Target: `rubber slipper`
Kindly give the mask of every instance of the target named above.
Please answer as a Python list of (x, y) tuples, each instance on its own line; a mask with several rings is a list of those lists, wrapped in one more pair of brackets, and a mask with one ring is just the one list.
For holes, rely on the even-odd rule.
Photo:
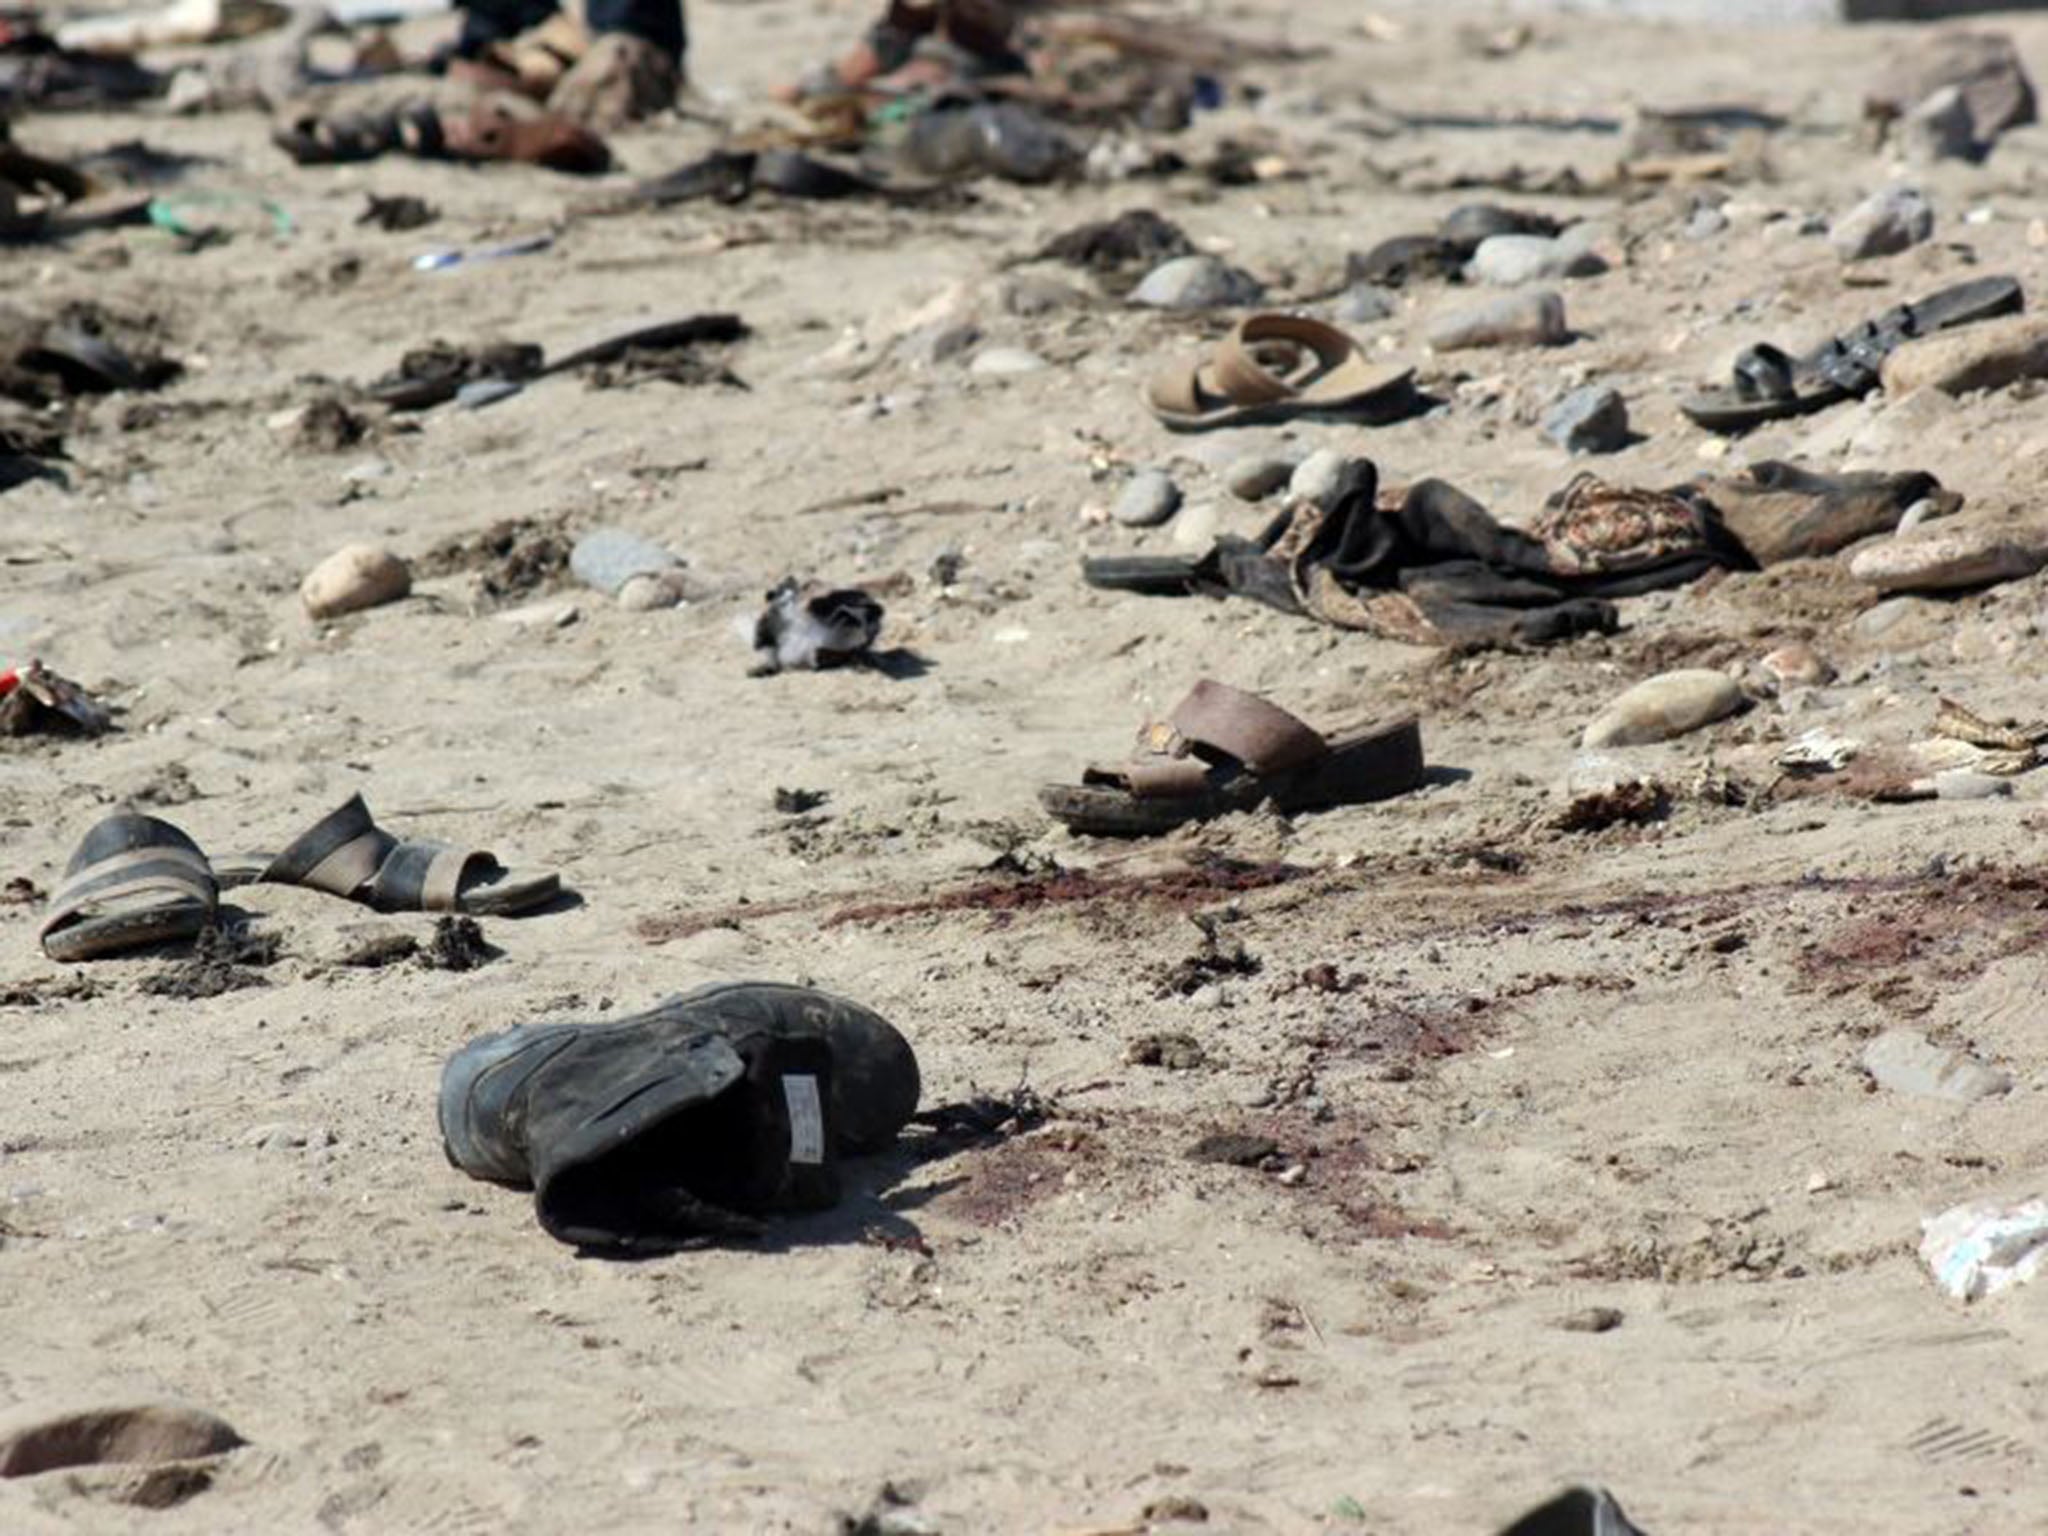
[(1682, 401), (1680, 410), (1697, 425), (1725, 434), (1739, 433), (1766, 422), (1810, 413), (1842, 400), (1862, 396), (1877, 386), (1883, 359), (1908, 339), (2022, 310), (2025, 298), (2017, 279), (2002, 276), (1977, 279), (1947, 288), (1912, 304), (1901, 305), (1826, 342), (1810, 354), (1796, 359), (1774, 344), (1762, 343), (1748, 348), (1736, 359), (1731, 385)]
[(1155, 835), (1189, 823), (1268, 804), (1288, 813), (1377, 800), (1403, 793), (1420, 784), (1424, 767), (1419, 725), (1413, 717), (1361, 727), (1328, 737), (1260, 697), (1206, 679), (1198, 682), (1166, 722), (1147, 725), (1139, 734), (1140, 755), (1122, 766), (1087, 769), (1079, 785), (1045, 785), (1039, 795), (1043, 808), (1074, 831), (1107, 836)]
[(1156, 417), (1172, 430), (1191, 431), (1285, 421), (1306, 415), (1342, 415), (1385, 421), (1412, 399), (1412, 368), (1372, 365), (1352, 338), (1330, 326), (1304, 317), (1270, 313), (1251, 316), (1238, 323), (1208, 358), (1167, 368), (1154, 376), (1147, 390), (1147, 403)]
[(222, 862), (216, 873), (223, 888), (258, 882), (298, 885), (320, 890), (385, 911), (457, 912), (475, 916), (516, 916), (551, 901), (562, 890), (557, 874), (509, 871), (491, 853), (428, 840), (401, 840), (377, 826), (360, 795), (354, 796), (302, 834), (278, 855), (251, 854)]
[(72, 856), (39, 935), (46, 955), (62, 964), (83, 961), (155, 944), (195, 937), (217, 913), (219, 887), (206, 855), (179, 829), (154, 817), (124, 811), (94, 825)]

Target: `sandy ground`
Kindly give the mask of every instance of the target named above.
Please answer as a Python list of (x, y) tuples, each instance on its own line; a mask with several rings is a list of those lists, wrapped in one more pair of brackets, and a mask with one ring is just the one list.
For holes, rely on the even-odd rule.
[[(1474, 57), (1457, 7), (1392, 8), (1394, 41), (1341, 0), (1212, 8), (1211, 22), (1328, 48), (1309, 63), (1251, 68), (1267, 104), (1206, 120), (1179, 148), (1255, 133), (1303, 166), (1302, 179), (1215, 190), (1198, 177), (1052, 191), (994, 187), (955, 211), (748, 204), (564, 224), (546, 254), (429, 276), (411, 256), (549, 228), (585, 187), (525, 168), (291, 168), (253, 115), (35, 118), (19, 136), (67, 152), (130, 138), (218, 158), (190, 182), (280, 198), (301, 229), (182, 255), (152, 231), (0, 253), (6, 298), (157, 314), (192, 372), (140, 414), (110, 400), (73, 439), (71, 482), (6, 493), (0, 645), (89, 682), (126, 711), (117, 735), (0, 752), (1, 872), (50, 890), (81, 833), (132, 798), (223, 854), (284, 840), (355, 789), (388, 824), (559, 867), (581, 906), (484, 930), (503, 958), (470, 973), (334, 964), (364, 933), (429, 929), (287, 889), (235, 893), (280, 951), (253, 986), (198, 1000), (145, 992), (161, 958), (52, 967), (31, 904), (0, 908), (0, 1407), (184, 1399), (225, 1414), (251, 1442), (190, 1502), (145, 1516), (66, 1473), (0, 1484), (5, 1531), (830, 1531), (891, 1484), (937, 1532), (1140, 1530), (1200, 1505), (1212, 1531), (1483, 1531), (1577, 1477), (1606, 1481), (1655, 1533), (2038, 1531), (2043, 1321), (2029, 1292), (1967, 1309), (1938, 1294), (1914, 1255), (1920, 1216), (1972, 1196), (2031, 1193), (2042, 1160), (2040, 784), (1980, 803), (1678, 802), (1668, 822), (1580, 835), (1551, 828), (1580, 725), (1627, 682), (1674, 664), (1740, 665), (1785, 638), (1811, 637), (1844, 680), (1638, 756), (1682, 786), (1707, 762), (1759, 787), (1776, 744), (1816, 723), (1885, 742), (1924, 736), (1938, 693), (1994, 714), (2040, 715), (2039, 579), (1858, 627), (1871, 598), (1826, 561), (1626, 603), (1624, 632), (1533, 654), (1450, 659), (1240, 605), (1089, 592), (1079, 555), (1172, 543), (1105, 524), (1090, 458), (1175, 465), (1199, 501), (1223, 495), (1204, 464), (1275, 439), (1371, 454), (1394, 477), (1441, 474), (1518, 518), (1572, 472), (1533, 421), (1571, 379), (1616, 382), (1644, 437), (1601, 470), (1646, 485), (1720, 466), (1675, 401), (1759, 333), (1802, 341), (1973, 270), (2036, 274), (2048, 131), (2014, 133), (1986, 166), (1928, 173), (1936, 239), (1848, 276), (1800, 219), (1841, 210), (1891, 173), (1850, 135), (1862, 86), (1914, 32), (1689, 30), (1548, 20), (1512, 58)], [(915, 1040), (932, 1103), (1026, 1084), (1055, 1107), (1045, 1126), (1000, 1144), (865, 1166), (841, 1209), (748, 1246), (625, 1265), (580, 1259), (536, 1228), (529, 1201), (446, 1167), (433, 1123), (438, 1064), (477, 1031), (640, 1006), (702, 979), (804, 979), (870, 1002)], [(998, 300), (1005, 263), (1082, 218), (1153, 205), (1293, 298), (1327, 291), (1345, 256), (1480, 194), (1403, 190), (1400, 172), (1613, 162), (1611, 135), (1448, 131), (1373, 138), (1366, 98), (1399, 110), (1592, 112), (1737, 99), (1793, 116), (1722, 236), (1686, 241), (1687, 194), (1518, 201), (1612, 221), (1630, 259), (1566, 290), (1579, 342), (1553, 353), (1421, 354), (1426, 318), (1470, 296), (1426, 287), (1364, 335), (1422, 366), (1451, 409), (1401, 426), (1171, 441), (1138, 403), (1149, 368), (1215, 327), (1094, 300), (1027, 320)], [(1204, 674), (1263, 691), (1317, 722), (1417, 710), (1435, 775), (1406, 799), (1310, 818), (1245, 817), (1133, 849), (1071, 839), (1037, 813), (1034, 786), (1103, 757)], [(647, 319), (737, 309), (758, 333), (727, 358), (747, 388), (542, 384), (485, 413), (438, 412), (331, 455), (268, 423), (337, 380), (366, 381), (428, 337), (577, 343)], [(674, 613), (628, 614), (565, 581), (532, 594), (541, 622), (506, 622), (467, 572), (423, 580), (411, 600), (324, 626), (305, 619), (295, 584), (332, 547), (373, 538), (412, 558), (506, 518), (631, 527), (688, 555), (699, 598)], [(1732, 455), (1933, 469), (1987, 519), (2030, 514), (2048, 440), (2024, 391), (1970, 400), (1933, 428), (1886, 425), (1881, 401), (1758, 432)], [(788, 572), (880, 585), (894, 644), (927, 670), (750, 677), (738, 627)], [(854, 29), (848, 6), (698, 3), (693, 71), (715, 102), (755, 99)], [(1857, 1063), (1868, 1035), (1899, 1023), (1970, 1046), (2018, 1077), (2011, 1095), (1966, 1108), (1874, 1090)], [(889, 340), (933, 302), (1054, 366), (1006, 380)], [(1186, 1148), (1217, 1129), (1271, 1137), (1289, 1174), (1188, 1161)], [(426, 195), (444, 218), (409, 236), (354, 227), (365, 190)], [(667, 170), (713, 142), (688, 123), (624, 136), (631, 171)], [(1200, 1048), (1190, 1070), (1131, 1064), (1132, 1041), (1165, 1032)], [(1000, 867), (1093, 871), (1042, 902), (963, 888), (1037, 889)], [(2013, 23), (2037, 76), (2048, 76), (2048, 22)], [(828, 794), (808, 817), (777, 813), (776, 786)], [(1981, 1433), (1967, 1456), (1943, 1452), (1942, 1423)], [(1236, 973), (1203, 970), (1201, 918)]]

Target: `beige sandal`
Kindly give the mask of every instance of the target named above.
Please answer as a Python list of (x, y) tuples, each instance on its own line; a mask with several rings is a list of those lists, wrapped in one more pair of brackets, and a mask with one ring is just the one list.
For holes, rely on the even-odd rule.
[(1147, 387), (1147, 403), (1156, 417), (1172, 430), (1189, 431), (1278, 422), (1306, 415), (1345, 415), (1380, 421), (1394, 419), (1412, 400), (1413, 368), (1371, 364), (1353, 338), (1327, 324), (1303, 317), (1271, 313), (1246, 317), (1205, 359), (1173, 365), (1157, 373)]

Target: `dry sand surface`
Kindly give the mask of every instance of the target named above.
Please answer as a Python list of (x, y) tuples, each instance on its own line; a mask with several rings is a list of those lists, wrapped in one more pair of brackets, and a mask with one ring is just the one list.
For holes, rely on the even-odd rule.
[[(157, 397), (105, 402), (72, 437), (70, 480), (6, 493), (0, 648), (86, 681), (125, 711), (112, 736), (0, 752), (7, 875), (51, 890), (82, 832), (123, 800), (172, 819), (217, 855), (277, 845), (356, 789), (386, 824), (558, 867), (582, 904), (483, 930), (503, 956), (474, 972), (336, 963), (363, 935), (432, 928), (286, 888), (233, 894), (277, 952), (246, 987), (196, 999), (150, 991), (161, 957), (57, 968), (39, 954), (33, 902), (0, 909), (0, 1406), (22, 1410), (175, 1398), (220, 1412), (251, 1442), (176, 1508), (144, 1514), (68, 1472), (0, 1483), (0, 1531), (833, 1531), (890, 1485), (909, 1501), (898, 1527), (951, 1533), (1162, 1530), (1201, 1507), (1211, 1531), (1486, 1532), (1572, 1479), (1602, 1480), (1657, 1535), (2041, 1530), (2041, 1290), (1965, 1307), (1940, 1295), (1915, 1255), (1920, 1217), (1970, 1197), (2032, 1193), (2044, 1152), (2042, 796), (1894, 805), (1762, 794), (1777, 745), (1816, 724), (1883, 743), (1924, 736), (1938, 695), (2020, 719), (2041, 716), (2041, 578), (1859, 624), (1873, 597), (1826, 560), (1625, 602), (1623, 632), (1530, 653), (1447, 657), (1242, 604), (1095, 593), (1078, 580), (1081, 555), (1173, 545), (1105, 522), (1101, 463), (1163, 464), (1247, 532), (1213, 467), (1259, 445), (1342, 447), (1401, 479), (1439, 474), (1520, 520), (1575, 467), (1534, 425), (1568, 381), (1597, 376), (1627, 394), (1641, 438), (1600, 471), (1650, 486), (1753, 457), (1933, 470), (1985, 521), (2035, 517), (2048, 437), (2024, 388), (1902, 425), (1876, 401), (1761, 430), (1720, 461), (1676, 401), (1761, 334), (1801, 343), (1961, 275), (2039, 272), (2048, 130), (2014, 132), (1987, 163), (1919, 174), (1939, 216), (1932, 241), (1849, 272), (1800, 222), (1840, 211), (1893, 174), (1853, 133), (1862, 89), (1912, 29), (1753, 32), (1547, 19), (1507, 58), (1476, 55), (1459, 29), (1491, 11), (1318, 1), (1205, 7), (1208, 22), (1326, 49), (1310, 61), (1248, 68), (1267, 101), (1204, 118), (1177, 149), (1248, 135), (1297, 161), (1302, 177), (1219, 189), (1196, 176), (1044, 191), (989, 185), (969, 207), (749, 203), (565, 223), (545, 254), (423, 275), (412, 255), (549, 229), (587, 186), (523, 167), (292, 168), (255, 114), (33, 117), (17, 136), (63, 153), (132, 138), (213, 158), (193, 182), (279, 198), (302, 227), (183, 254), (148, 230), (0, 253), (8, 301), (90, 300), (156, 318), (190, 374)], [(914, 1039), (932, 1103), (1028, 1087), (1050, 1110), (1026, 1135), (857, 1167), (842, 1208), (747, 1244), (625, 1265), (580, 1258), (534, 1225), (531, 1200), (448, 1168), (434, 1126), (438, 1066), (465, 1039), (527, 1019), (601, 1017), (711, 978), (802, 979), (869, 1002)], [(1132, 311), (1103, 294), (1030, 318), (1004, 309), (1006, 265), (1080, 219), (1151, 205), (1297, 303), (1330, 293), (1345, 257), (1485, 193), (1413, 190), (1429, 171), (1611, 165), (1614, 135), (1447, 129), (1376, 138), (1365, 99), (1402, 111), (1587, 113), (1737, 99), (1792, 118), (1719, 235), (1684, 239), (1690, 193), (1508, 200), (1609, 221), (1627, 259), (1565, 289), (1578, 341), (1559, 351), (1424, 354), (1424, 325), (1470, 294), (1425, 285), (1361, 335), (1421, 367), (1448, 410), (1382, 430), (1326, 425), (1175, 441), (1140, 406), (1144, 375), (1222, 322)], [(1135, 847), (1070, 838), (1039, 814), (1034, 788), (1106, 757), (1205, 674), (1264, 692), (1316, 722), (1417, 711), (1434, 774), (1404, 799), (1291, 820), (1253, 814)], [(483, 413), (444, 409), (325, 453), (275, 422), (334, 381), (364, 382), (431, 337), (575, 344), (638, 322), (736, 309), (757, 332), (725, 357), (746, 388), (548, 380)], [(687, 555), (697, 597), (675, 612), (626, 613), (560, 575), (501, 604), (473, 568), (423, 577), (410, 600), (322, 625), (306, 619), (296, 584), (332, 548), (368, 538), (413, 559), (509, 518), (568, 531), (620, 524)], [(1553, 826), (1581, 725), (1630, 681), (1676, 665), (1731, 667), (1808, 637), (1843, 679), (1634, 755), (1680, 790), (1665, 821), (1574, 834)], [(873, 585), (921, 676), (851, 670), (750, 679), (742, 627), (786, 573)], [(858, 28), (857, 6), (692, 0), (692, 73), (719, 111), (756, 101)], [(2014, 1092), (1967, 1108), (1875, 1089), (1858, 1064), (1867, 1037), (1899, 1024), (1969, 1047), (2016, 1075)], [(996, 378), (894, 338), (959, 315), (1051, 366)], [(629, 172), (666, 171), (714, 144), (713, 127), (679, 121), (619, 138)], [(365, 191), (427, 196), (442, 222), (406, 236), (355, 227)], [(1218, 1130), (1270, 1139), (1265, 1167), (1188, 1160)], [(1755, 790), (1746, 806), (1688, 792), (1707, 767)], [(2023, 54), (2048, 78), (2048, 23), (2012, 20)], [(825, 792), (816, 811), (779, 813), (776, 787)], [(1163, 1034), (1177, 1067), (1137, 1063), (1133, 1042)]]

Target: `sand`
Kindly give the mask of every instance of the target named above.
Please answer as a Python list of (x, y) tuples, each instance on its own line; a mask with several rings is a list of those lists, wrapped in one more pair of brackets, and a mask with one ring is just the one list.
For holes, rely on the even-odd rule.
[[(184, 254), (148, 230), (0, 253), (8, 301), (91, 300), (160, 319), (189, 376), (154, 398), (107, 400), (72, 438), (69, 481), (7, 491), (0, 645), (86, 682), (124, 711), (114, 735), (0, 750), (5, 875), (51, 890), (80, 835), (124, 800), (172, 819), (217, 855), (276, 846), (358, 789), (384, 824), (559, 869), (581, 905), (482, 929), (502, 956), (472, 972), (338, 964), (354, 944), (432, 925), (265, 886), (231, 897), (278, 949), (249, 986), (198, 999), (146, 991), (160, 957), (56, 967), (40, 955), (34, 902), (0, 907), (0, 1409), (184, 1399), (222, 1414), (249, 1442), (178, 1506), (145, 1516), (66, 1472), (0, 1483), (6, 1531), (828, 1532), (893, 1488), (908, 1529), (970, 1533), (1167, 1529), (1199, 1506), (1213, 1531), (1488, 1531), (1572, 1479), (1604, 1481), (1657, 1534), (2038, 1530), (2040, 1297), (1950, 1302), (1915, 1258), (1920, 1218), (1967, 1198), (2032, 1194), (2040, 1176), (2041, 782), (2000, 800), (1891, 804), (1768, 793), (1777, 747), (1817, 724), (1880, 744), (1925, 737), (1939, 695), (2026, 720), (2039, 716), (2041, 578), (1861, 620), (1875, 598), (1825, 560), (1625, 602), (1623, 632), (1531, 653), (1449, 657), (1232, 603), (1091, 592), (1080, 556), (1173, 545), (1104, 521), (1119, 465), (1162, 464), (1246, 531), (1214, 469), (1248, 448), (1339, 446), (1402, 478), (1439, 474), (1519, 521), (1580, 467), (1537, 433), (1542, 409), (1584, 378), (1621, 387), (1641, 438), (1598, 470), (1656, 485), (1756, 457), (1935, 471), (1986, 522), (2032, 518), (2048, 440), (2027, 387), (1914, 412), (1854, 404), (1723, 447), (1681, 420), (1676, 401), (1759, 334), (1797, 344), (1963, 275), (2037, 271), (2048, 131), (2014, 132), (1988, 163), (1916, 174), (1939, 214), (1932, 242), (1847, 272), (1802, 220), (1837, 213), (1894, 174), (1852, 135), (1863, 85), (1921, 34), (1888, 27), (1768, 32), (1544, 19), (1508, 58), (1478, 56), (1462, 31), (1489, 11), (1315, 2), (1205, 8), (1211, 22), (1325, 51), (1248, 71), (1267, 103), (1205, 119), (1177, 149), (1253, 137), (1304, 174), (1220, 190), (1196, 176), (1042, 191), (992, 185), (959, 209), (756, 203), (559, 223), (586, 186), (523, 167), (292, 168), (254, 114), (32, 117), (18, 137), (67, 153), (130, 138), (213, 158), (189, 183), (276, 197), (300, 228)], [(535, 1226), (530, 1200), (447, 1167), (433, 1119), (439, 1063), (468, 1037), (527, 1019), (603, 1017), (711, 978), (804, 980), (867, 1001), (915, 1041), (932, 1103), (1029, 1090), (1050, 1108), (1036, 1129), (985, 1146), (911, 1147), (854, 1171), (843, 1207), (748, 1244), (623, 1265), (577, 1257)], [(1556, 351), (1423, 355), (1427, 321), (1471, 295), (1425, 285), (1362, 337), (1418, 364), (1450, 410), (1379, 431), (1328, 425), (1175, 441), (1140, 406), (1141, 379), (1220, 324), (1088, 301), (1027, 318), (1003, 307), (1004, 265), (1080, 219), (1151, 205), (1300, 303), (1333, 291), (1345, 256), (1483, 194), (1401, 184), (1459, 169), (1612, 165), (1620, 134), (1443, 130), (1380, 136), (1381, 110), (1579, 114), (1733, 99), (1788, 114), (1766, 181), (1733, 186), (1726, 232), (1687, 240), (1691, 193), (1512, 200), (1610, 222), (1622, 262), (1563, 288), (1579, 341)], [(1432, 781), (1397, 801), (1311, 817), (1243, 816), (1135, 847), (1072, 839), (1038, 813), (1034, 787), (1109, 757), (1202, 675), (1262, 691), (1316, 723), (1418, 712)], [(737, 310), (756, 333), (723, 357), (744, 386), (544, 382), (485, 412), (436, 411), (333, 453), (299, 445), (289, 413), (431, 338), (570, 344), (696, 310)], [(1785, 639), (1811, 639), (1843, 678), (1629, 757), (1674, 787), (1668, 818), (1585, 833), (1555, 827), (1580, 728), (1630, 682), (1675, 666), (1742, 667)], [(504, 520), (635, 530), (688, 558), (693, 601), (631, 614), (560, 576), (503, 602), (425, 556)], [(872, 586), (917, 669), (749, 677), (744, 626), (789, 573)], [(856, 28), (856, 6), (699, 3), (691, 69), (714, 105), (754, 102)], [(1857, 1062), (1870, 1035), (1906, 1024), (2013, 1072), (2013, 1092), (1966, 1107), (1875, 1090)], [(304, 616), (297, 583), (331, 549), (368, 539), (422, 564), (406, 601), (322, 624)], [(666, 171), (716, 141), (692, 121), (622, 135), (630, 172)], [(545, 253), (423, 274), (415, 254), (553, 230)], [(365, 191), (426, 196), (441, 222), (401, 236), (355, 226)], [(1270, 1139), (1266, 1167), (1188, 1160), (1217, 1131)], [(1047, 367), (1000, 378), (970, 371), (978, 346), (1028, 347)], [(984, 340), (937, 362), (919, 339), (971, 317)], [(2048, 23), (2012, 23), (2038, 78), (2048, 69)], [(808, 814), (778, 812), (777, 787), (825, 793)], [(1184, 1070), (1135, 1063), (1157, 1034)]]

